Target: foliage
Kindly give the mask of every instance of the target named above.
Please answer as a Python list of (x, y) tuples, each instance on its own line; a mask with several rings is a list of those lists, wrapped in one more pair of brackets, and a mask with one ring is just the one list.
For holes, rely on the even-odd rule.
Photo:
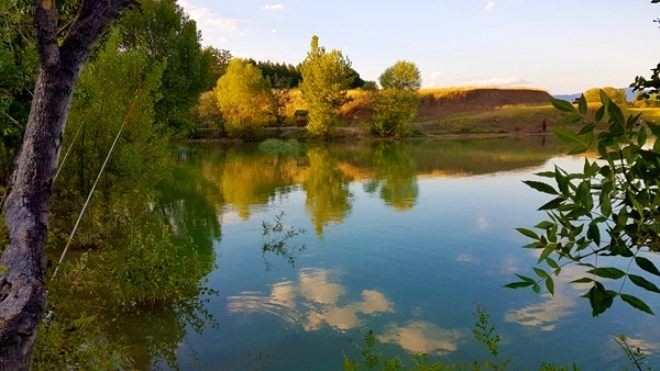
[(299, 66), (295, 66), (291, 64), (273, 62), (269, 60), (265, 61), (256, 61), (250, 58), (248, 62), (253, 64), (262, 71), (264, 77), (274, 89), (290, 89), (298, 87), (302, 79), (302, 75)]
[(373, 91), (378, 90), (378, 86), (376, 82), (374, 81), (365, 81), (362, 87), (363, 90), (368, 91)]
[(371, 130), (373, 135), (384, 137), (390, 137), (401, 138), (407, 136), (412, 132), (411, 123), (416, 116), (419, 103), (419, 98), (417, 92), (421, 84), (420, 72), (416, 66), (411, 62), (399, 61), (393, 66), (388, 68), (380, 77), (380, 82), (383, 90), (378, 92), (376, 98), (374, 105), (374, 112)]
[(226, 123), (226, 129), (229, 135), (246, 139), (253, 139), (261, 128), (271, 122), (271, 111), (273, 96), (269, 84), (264, 78), (260, 70), (251, 63), (238, 59), (233, 59), (229, 64), (226, 72), (219, 80), (215, 92), (218, 103)]
[[(208, 263), (191, 243), (188, 236), (182, 239), (166, 221), (172, 220), (161, 213), (170, 208), (158, 207), (159, 194), (153, 186), (166, 177), (165, 166), (168, 153), (169, 132), (155, 122), (155, 102), (159, 94), (164, 65), (153, 61), (148, 48), (141, 46), (129, 49), (122, 46), (122, 35), (114, 30), (83, 72), (74, 96), (62, 150), (71, 149), (54, 186), (52, 227), (48, 246), (54, 252), (58, 252), (69, 232), (121, 122), (138, 89), (140, 93), (129, 121), (113, 154), (76, 236), (71, 254), (78, 260), (65, 261), (57, 280), (49, 284), (48, 304), (51, 318), (39, 333), (34, 355), (36, 364), (48, 369), (82, 369), (144, 368), (144, 365), (133, 365), (129, 356), (134, 350), (126, 347), (126, 329), (118, 330), (117, 316), (122, 313), (123, 318), (149, 312), (155, 317), (170, 315), (166, 328), (174, 328), (169, 335), (165, 333), (163, 324), (146, 320), (139, 322), (142, 332), (131, 337), (151, 337), (149, 350), (141, 355), (163, 357), (175, 367), (175, 352), (186, 331), (209, 319), (196, 296), (206, 293), (203, 278), (211, 268), (213, 260)], [(188, 229), (177, 226), (176, 231), (187, 233)], [(149, 321), (158, 328), (149, 328)]]
[(13, 167), (13, 160), (21, 144), (24, 127), (27, 121), (38, 65), (38, 60), (32, 36), (32, 23), (31, 6), (23, 1), (1, 1), (0, 6), (0, 18), (2, 22), (0, 26), (0, 186), (6, 186)]
[(374, 103), (374, 113), (372, 119), (371, 131), (373, 135), (383, 137), (403, 138), (411, 134), (412, 130), (411, 124), (417, 114), (417, 110), (419, 103), (419, 99), (415, 91), (400, 89), (386, 89), (378, 92)]
[(417, 91), (421, 86), (421, 78), (420, 71), (414, 63), (405, 61), (399, 61), (384, 71), (379, 78), (380, 85), (384, 89), (391, 89)]
[[(142, 0), (139, 8), (128, 12), (117, 26), (122, 36), (122, 46), (130, 50), (138, 47), (146, 48), (153, 63), (164, 63), (164, 69), (158, 98), (155, 107), (155, 122), (166, 124), (177, 131), (183, 130), (190, 125), (192, 117), (191, 109), (196, 105), (200, 94), (209, 88), (213, 74), (211, 53), (204, 54), (200, 42), (200, 35), (194, 21), (189, 18), (175, 0)], [(224, 63), (222, 59), (217, 63)]]
[(292, 100), (289, 90), (283, 89), (275, 89), (272, 92), (273, 101), (272, 99), (272, 112), (271, 112), (276, 124), (279, 126), (283, 126), (286, 124), (286, 120), (289, 115), (288, 108)]
[(601, 91), (605, 93), (610, 100), (616, 103), (621, 106), (625, 106), (627, 103), (627, 99), (625, 89), (618, 89), (611, 87), (605, 87), (603, 88), (593, 88), (589, 89), (584, 92), (584, 96), (588, 103), (602, 103), (601, 95)]
[(204, 93), (200, 96), (199, 103), (195, 110), (195, 114), (193, 120), (198, 128), (209, 129), (215, 129), (222, 130), (224, 125), (223, 117), (218, 106), (218, 102), (213, 91), (209, 91)]
[(226, 71), (228, 65), (232, 58), (232, 54), (228, 50), (215, 48), (207, 45), (202, 51), (202, 70), (207, 69), (210, 71), (209, 78), (206, 89), (208, 90), (212, 90), (219, 79)]
[(60, 174), (54, 185), (53, 213), (61, 217), (51, 219), (51, 239), (63, 244), (100, 168), (101, 164), (138, 89), (141, 91), (129, 121), (108, 164), (89, 209), (79, 229), (77, 242), (81, 245), (97, 246), (125, 222), (126, 215), (137, 206), (145, 207), (143, 200), (150, 196), (136, 191), (160, 179), (167, 154), (166, 142), (169, 137), (154, 125), (154, 100), (158, 93), (162, 71), (162, 65), (153, 64), (144, 49), (120, 50), (120, 35), (115, 31), (109, 37), (104, 47), (100, 49), (94, 61), (90, 62), (82, 74), (74, 96), (62, 148), (71, 149), (66, 161), (62, 160)]
[[(549, 266), (549, 272), (540, 267), (533, 268), (539, 279), (518, 275), (521, 280), (507, 285), (512, 288), (529, 287), (540, 293), (542, 282), (550, 293), (554, 293), (553, 275), (559, 275), (566, 264), (578, 264), (586, 268), (589, 275), (572, 282), (591, 285), (590, 290), (583, 296), (589, 300), (595, 317), (607, 310), (617, 298), (640, 310), (652, 314), (652, 310), (643, 300), (623, 291), (626, 281), (651, 293), (660, 294), (660, 289), (645, 277), (660, 276), (658, 269), (649, 258), (660, 250), (660, 243), (658, 239), (659, 225), (658, 169), (660, 140), (651, 148), (646, 145), (650, 132), (657, 137), (660, 133), (660, 127), (640, 121), (640, 115), (625, 117), (619, 106), (610, 99), (606, 92), (601, 91), (603, 105), (596, 111), (594, 122), (586, 122), (578, 133), (556, 127), (552, 131), (563, 141), (572, 144), (571, 154), (583, 153), (595, 147), (600, 157), (598, 161), (591, 161), (586, 157), (583, 172), (569, 173), (557, 167), (552, 171), (537, 174), (554, 180), (556, 187), (540, 181), (525, 181), (527, 185), (538, 191), (552, 195), (553, 199), (539, 209), (547, 212), (548, 218), (534, 226), (540, 233), (524, 228), (518, 228), (519, 232), (533, 240), (527, 247), (540, 251), (538, 262)], [(568, 101), (552, 100), (553, 106), (569, 115), (568, 119), (575, 122), (584, 120), (587, 110), (587, 100), (583, 95), (577, 108)], [(604, 278), (621, 282), (617, 291), (606, 288)], [(626, 266), (625, 270), (609, 265), (622, 260)]]
[(284, 226), (283, 221), (285, 213), (283, 211), (276, 215), (273, 222), (262, 221), (262, 236), (263, 240), (262, 249), (262, 255), (266, 264), (266, 269), (270, 270), (272, 266), (266, 259), (266, 254), (271, 253), (284, 258), (293, 267), (295, 267), (296, 258), (296, 254), (299, 254), (307, 248), (305, 244), (292, 248), (288, 245), (290, 240), (306, 233), (305, 229)]
[(349, 88), (352, 78), (350, 71), (351, 62), (338, 50), (327, 51), (319, 45), (317, 36), (312, 36), (311, 49), (300, 67), (303, 80), (300, 86), (303, 96), (309, 107), (309, 122), (307, 129), (312, 135), (321, 136), (327, 136), (331, 130), (337, 123), (337, 114), (345, 99), (345, 89)]
[[(643, 366), (647, 364), (646, 358), (647, 356), (640, 347), (632, 346), (629, 342), (628, 336), (621, 334), (614, 336), (614, 340), (617, 345), (623, 350), (630, 363), (634, 365), (639, 371), (643, 371)], [(646, 369), (651, 371), (651, 366)]]

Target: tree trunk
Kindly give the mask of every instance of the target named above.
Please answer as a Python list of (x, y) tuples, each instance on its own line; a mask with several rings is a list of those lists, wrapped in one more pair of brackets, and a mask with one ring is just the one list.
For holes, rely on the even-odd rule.
[(40, 70), (27, 127), (13, 180), (12, 190), (8, 197), (5, 209), (5, 220), (10, 242), (0, 260), (0, 264), (7, 270), (0, 280), (0, 369), (27, 369), (32, 347), (45, 305), (45, 282), (46, 258), (44, 249), (47, 232), (47, 224), (50, 208), (51, 182), (56, 169), (61, 145), (61, 140), (76, 80), (77, 74), (55, 67)]
[(12, 188), (4, 208), (6, 226), (10, 242), (5, 248), (0, 261), (0, 370), (29, 369), (31, 353), (46, 303), (46, 264), (45, 243), (47, 236), (52, 181), (56, 170), (65, 125), (74, 89), (81, 71), (99, 40), (125, 9), (136, 4), (136, 0), (86, 0), (80, 2), (80, 8), (63, 41), (58, 43), (57, 12), (54, 0), (34, 0), (35, 25), (40, 68), (22, 147), (12, 181)]

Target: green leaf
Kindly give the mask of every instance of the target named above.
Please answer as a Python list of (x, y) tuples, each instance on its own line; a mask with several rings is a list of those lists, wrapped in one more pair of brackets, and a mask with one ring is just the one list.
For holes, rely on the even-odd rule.
[(540, 278), (545, 278), (543, 279), (550, 277), (550, 275), (542, 269), (534, 267), (533, 269), (535, 272)]
[(555, 167), (555, 179), (558, 185), (560, 191), (563, 195), (567, 195), (569, 192), (569, 179), (565, 176), (563, 175), (559, 169), (559, 168)]
[(589, 283), (593, 282), (592, 278), (584, 277), (579, 279), (571, 281), (571, 283)]
[(592, 309), (592, 315), (595, 317), (604, 312), (612, 305), (614, 297), (617, 295), (614, 291), (606, 290), (600, 282), (595, 282), (593, 287), (583, 296), (589, 299)]
[(564, 112), (570, 112), (572, 113), (577, 112), (573, 104), (567, 101), (554, 98), (550, 98), (550, 101), (553, 106), (557, 109)]
[(535, 283), (535, 280), (529, 277), (518, 274), (514, 274), (518, 277), (523, 281), (526, 282), (531, 282), (532, 284)]
[(541, 288), (538, 284), (534, 284), (533, 286), (533, 290), (538, 294), (539, 292), (540, 294)]
[(607, 267), (605, 268), (595, 268), (588, 271), (586, 272), (589, 273), (594, 274), (600, 277), (612, 279), (619, 279), (625, 276), (625, 272), (617, 268), (611, 267)]
[(587, 112), (588, 107), (586, 98), (585, 98), (584, 94), (582, 94), (579, 100), (578, 107), (578, 111), (583, 115), (585, 115)]
[(558, 197), (545, 204), (538, 209), (541, 210), (550, 210), (557, 209), (564, 200), (564, 198), (562, 197)]
[(590, 225), (587, 232), (587, 237), (593, 241), (599, 246), (601, 241), (600, 236), (600, 232), (599, 228), (597, 224), (590, 224)]
[(608, 108), (608, 112), (610, 116), (615, 123), (619, 125), (623, 128), (625, 124), (625, 119), (623, 113), (617, 104), (611, 103)]
[(656, 285), (642, 277), (637, 275), (631, 274), (629, 274), (628, 277), (634, 284), (649, 291), (657, 293), (660, 293), (660, 290)]
[(635, 260), (637, 265), (642, 269), (650, 273), (660, 276), (660, 273), (653, 263), (649, 260), (643, 257), (636, 257)]
[(647, 132), (644, 126), (639, 130), (638, 135), (638, 144), (639, 146), (643, 146), (646, 143), (647, 139)]
[(555, 224), (549, 221), (542, 221), (535, 226), (535, 228), (542, 229), (546, 230), (554, 226)]
[(530, 286), (534, 284), (534, 282), (529, 282), (522, 281), (518, 282), (513, 282), (505, 285), (505, 287), (514, 289), (526, 287)]
[(611, 215), (612, 211), (612, 207), (610, 198), (606, 196), (607, 197), (602, 197), (601, 204), (600, 206), (601, 212), (604, 216), (608, 217)]
[(576, 144), (577, 143), (581, 144), (581, 142), (577, 135), (572, 131), (567, 129), (554, 127), (555, 128), (551, 128), (551, 131), (562, 141), (568, 143)]
[(653, 311), (650, 308), (647, 304), (638, 298), (634, 296), (626, 294), (621, 294), (621, 299), (632, 306), (637, 309), (645, 312), (649, 314), (654, 315)]
[(550, 194), (555, 195), (559, 193), (551, 186), (545, 183), (536, 181), (524, 181), (525, 184), (534, 189), (541, 192)]
[(555, 172), (551, 171), (546, 171), (544, 172), (539, 172), (534, 174), (537, 176), (542, 177), (551, 178), (555, 176)]
[(546, 287), (551, 294), (554, 295), (554, 282), (552, 278), (550, 277), (548, 277), (545, 282), (546, 283)]
[(539, 238), (539, 236), (537, 234), (530, 230), (525, 228), (516, 228), (517, 231), (522, 234), (530, 238), (538, 240)]
[(553, 245), (548, 245), (550, 246), (545, 247), (541, 253), (540, 258), (539, 256), (538, 263), (539, 263), (546, 259), (554, 250), (554, 249)]

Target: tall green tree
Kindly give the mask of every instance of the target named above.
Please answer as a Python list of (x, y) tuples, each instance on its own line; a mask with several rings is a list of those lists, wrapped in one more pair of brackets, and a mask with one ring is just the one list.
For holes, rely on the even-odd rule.
[(225, 73), (229, 63), (233, 57), (230, 51), (225, 49), (218, 49), (207, 45), (202, 52), (202, 71), (209, 71), (209, 77), (205, 90), (212, 90), (221, 76)]
[(140, 0), (140, 8), (126, 14), (120, 26), (124, 46), (129, 49), (140, 47), (146, 48), (155, 63), (167, 63), (163, 73), (160, 98), (156, 101), (156, 121), (167, 125), (178, 131), (183, 130), (192, 123), (192, 109), (197, 103), (202, 92), (208, 89), (212, 74), (209, 55), (204, 55), (200, 42), (200, 36), (195, 22), (191, 20), (175, 0)]
[(309, 123), (307, 127), (310, 134), (317, 136), (327, 136), (338, 121), (337, 116), (340, 108), (345, 101), (345, 90), (349, 87), (352, 80), (350, 62), (339, 50), (326, 51), (325, 47), (320, 47), (318, 36), (312, 36), (311, 48), (300, 67), (303, 80), (300, 86), (303, 96), (309, 107)]
[(249, 62), (239, 59), (233, 59), (229, 64), (226, 72), (219, 80), (215, 92), (218, 103), (226, 123), (226, 129), (229, 135), (246, 139), (252, 139), (257, 135), (258, 131), (272, 121), (272, 114), (273, 96), (270, 85), (264, 78), (260, 70)]
[(372, 120), (372, 133), (377, 136), (401, 138), (409, 135), (412, 130), (411, 123), (416, 116), (419, 103), (418, 90), (421, 85), (421, 78), (419, 70), (413, 62), (399, 61), (394, 65), (385, 70), (379, 79), (383, 90), (376, 92), (376, 98), (374, 102), (374, 114)]

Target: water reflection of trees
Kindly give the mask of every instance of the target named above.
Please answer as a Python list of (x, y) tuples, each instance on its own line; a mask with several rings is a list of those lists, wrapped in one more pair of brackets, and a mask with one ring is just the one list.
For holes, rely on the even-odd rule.
[(220, 209), (234, 210), (241, 219), (248, 219), (254, 210), (292, 191), (302, 189), (305, 193), (307, 211), (317, 234), (322, 234), (326, 225), (341, 222), (349, 215), (353, 205), (349, 187), (350, 182), (362, 182), (364, 191), (376, 194), (388, 205), (399, 211), (404, 211), (413, 208), (419, 196), (418, 178), (467, 176), (539, 166), (553, 156), (561, 153), (561, 148), (551, 142), (541, 148), (536, 138), (479, 139), (478, 140), (357, 143), (308, 144), (300, 154), (275, 154), (262, 152), (256, 145), (219, 145), (197, 147), (199, 154), (191, 156), (197, 159), (202, 176), (211, 186), (206, 190), (210, 203), (216, 205), (219, 214), (223, 213)]
[[(107, 369), (133, 367), (146, 370), (158, 359), (176, 368), (176, 353), (188, 330), (199, 331), (216, 323), (204, 306), (206, 297), (214, 294), (206, 285), (206, 277), (215, 267), (215, 252), (212, 245), (221, 237), (221, 227), (218, 221), (213, 195), (208, 189), (211, 185), (191, 166), (172, 166), (161, 178), (160, 184), (143, 182), (131, 184), (132, 193), (126, 194), (112, 188), (100, 188), (97, 197), (110, 202), (92, 208), (81, 231), (83, 244), (77, 243), (55, 281), (49, 283), (48, 316), (41, 328), (34, 356), (34, 369)], [(69, 230), (69, 219), (60, 219), (54, 224), (64, 230)], [(55, 210), (65, 210), (71, 208), (62, 201)], [(110, 208), (109, 212), (98, 211)]]
[(407, 142), (385, 142), (374, 144), (371, 149), (372, 153), (372, 164), (374, 171), (374, 177), (366, 182), (364, 188), (368, 192), (374, 192), (378, 190), (381, 198), (385, 203), (400, 211), (411, 209), (415, 205), (419, 192), (416, 175), (416, 162), (412, 154), (411, 148), (412, 144)]
[(306, 207), (317, 234), (322, 236), (324, 226), (330, 223), (338, 223), (343, 221), (350, 211), (351, 207), (351, 196), (348, 186), (348, 178), (337, 168), (337, 162), (324, 147), (317, 147), (308, 149), (307, 154), (309, 161), (306, 178), (301, 185), (306, 193)]

